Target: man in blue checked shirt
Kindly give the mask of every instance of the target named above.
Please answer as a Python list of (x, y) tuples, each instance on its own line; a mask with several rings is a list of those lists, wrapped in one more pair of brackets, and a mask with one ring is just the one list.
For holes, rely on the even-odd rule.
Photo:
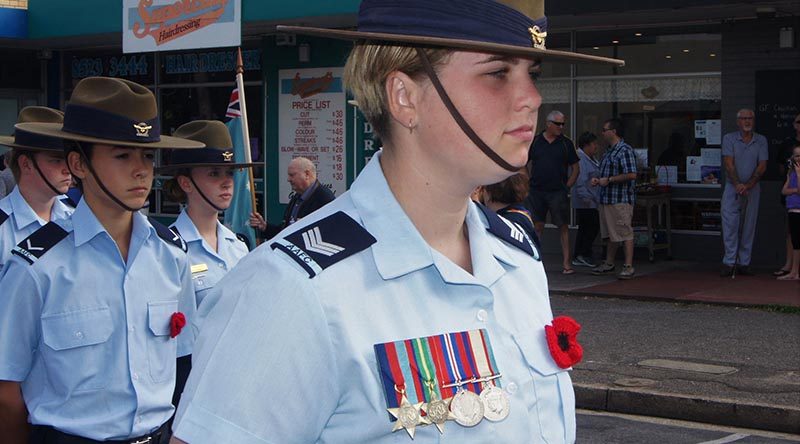
[(635, 199), (636, 161), (633, 149), (623, 140), (624, 128), (620, 119), (612, 118), (604, 122), (600, 135), (608, 142), (609, 147), (600, 165), (600, 177), (591, 179), (591, 186), (601, 186), (600, 210), (601, 236), (609, 239), (605, 261), (593, 269), (592, 273), (596, 275), (608, 274), (615, 270), (614, 260), (619, 245), (624, 243), (624, 262), (622, 270), (617, 276), (621, 279), (632, 279), (636, 273), (633, 267), (634, 237), (632, 226), (632, 218)]

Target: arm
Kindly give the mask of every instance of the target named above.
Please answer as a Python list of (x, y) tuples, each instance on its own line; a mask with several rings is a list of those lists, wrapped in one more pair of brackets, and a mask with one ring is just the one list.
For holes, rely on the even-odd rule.
[(790, 185), (791, 175), (787, 175), (787, 178), (782, 188), (782, 195), (786, 196), (794, 194), (798, 192), (798, 188), (791, 188)]
[(580, 162), (576, 162), (571, 165), (572, 171), (570, 176), (568, 179), (566, 184), (567, 188), (571, 188), (575, 183), (581, 170), (580, 166)]
[(0, 436), (4, 436), (4, 442), (11, 444), (23, 444), (27, 443), (28, 435), (28, 424), (27, 420), (28, 414), (22, 395), (19, 382), (9, 381), (0, 381)]
[(758, 162), (757, 168), (753, 174), (745, 184), (748, 190), (753, 188), (760, 180), (765, 172), (767, 167), (767, 161), (763, 160)]

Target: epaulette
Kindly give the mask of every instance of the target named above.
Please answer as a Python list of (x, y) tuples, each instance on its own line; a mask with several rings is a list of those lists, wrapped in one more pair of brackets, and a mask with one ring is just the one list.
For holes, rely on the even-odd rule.
[(477, 204), (485, 216), (489, 224), (488, 231), (492, 233), (497, 237), (510, 244), (522, 250), (533, 257), (536, 261), (541, 261), (541, 257), (533, 242), (525, 232), (517, 225), (500, 216), (490, 209), (481, 204)]
[(234, 233), (237, 239), (243, 243), (244, 243), (248, 250), (248, 251), (252, 251), (252, 247), (251, 247), (249, 238), (243, 234), (241, 233)]
[(310, 279), (332, 265), (341, 261), (354, 254), (364, 250), (377, 241), (374, 237), (352, 218), (343, 212), (339, 211), (282, 238), (276, 240), (269, 246), (285, 253), (307, 271)]
[(0, 210), (0, 226), (2, 226), (5, 221), (9, 218), (9, 215), (7, 214), (2, 210)]
[(169, 244), (175, 246), (185, 252), (187, 253), (188, 247), (179, 234), (151, 217), (148, 217), (148, 220), (153, 227), (160, 238)]
[(12, 254), (20, 257), (32, 265), (48, 251), (66, 237), (69, 233), (60, 226), (53, 222), (49, 222), (21, 242), (12, 250)]

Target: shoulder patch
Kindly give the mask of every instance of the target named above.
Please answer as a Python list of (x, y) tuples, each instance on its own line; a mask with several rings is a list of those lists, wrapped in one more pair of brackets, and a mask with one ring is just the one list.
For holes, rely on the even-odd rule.
[(169, 244), (181, 249), (182, 251), (186, 252), (188, 251), (188, 247), (177, 231), (166, 226), (151, 217), (147, 217), (148, 221), (154, 228), (160, 238)]
[(22, 258), (32, 265), (48, 251), (62, 240), (67, 237), (68, 232), (54, 222), (49, 222), (18, 244), (12, 251), (13, 254)]
[(9, 215), (7, 214), (2, 210), (0, 210), (0, 226), (8, 219)]
[(308, 272), (310, 279), (326, 268), (354, 254), (364, 250), (377, 241), (374, 237), (352, 218), (340, 211), (273, 242), (270, 247), (284, 252)]
[(527, 235), (519, 226), (498, 215), (493, 211), (481, 204), (477, 204), (487, 219), (489, 226), (487, 230), (504, 241), (522, 250), (533, 257), (536, 261), (541, 261), (540, 255), (532, 240)]

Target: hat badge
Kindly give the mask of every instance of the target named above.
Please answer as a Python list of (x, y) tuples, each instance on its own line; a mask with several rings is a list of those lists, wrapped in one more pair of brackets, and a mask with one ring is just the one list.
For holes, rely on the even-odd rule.
[(230, 151), (226, 151), (222, 153), (224, 163), (225, 162), (231, 162), (233, 159), (234, 154)]
[(136, 136), (139, 137), (149, 137), (149, 132), (152, 128), (152, 125), (148, 125), (147, 123), (141, 122), (142, 123), (134, 124), (133, 126), (136, 130)]
[(545, 42), (547, 35), (546, 31), (543, 32), (538, 25), (535, 25), (527, 30), (530, 32), (534, 48), (545, 50)]

